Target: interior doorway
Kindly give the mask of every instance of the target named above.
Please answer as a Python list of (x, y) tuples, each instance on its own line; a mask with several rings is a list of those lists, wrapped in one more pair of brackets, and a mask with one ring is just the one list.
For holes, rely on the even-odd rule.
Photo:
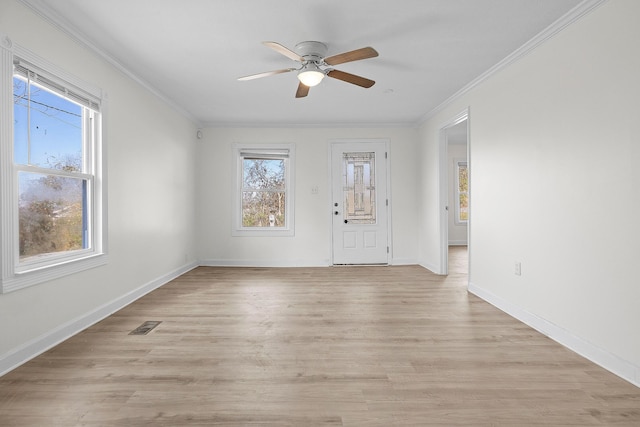
[(470, 183), (469, 110), (466, 109), (441, 127), (439, 133), (439, 172), (440, 214), (440, 274), (445, 275), (449, 274), (449, 246), (455, 246), (469, 247), (470, 215), (469, 203), (470, 199)]

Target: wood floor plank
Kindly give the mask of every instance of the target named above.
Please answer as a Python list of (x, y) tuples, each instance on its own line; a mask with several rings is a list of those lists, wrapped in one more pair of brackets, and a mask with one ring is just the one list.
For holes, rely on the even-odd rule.
[[(418, 266), (310, 268), (198, 268), (184, 275), (38, 357), (0, 378), (0, 425), (5, 426), (407, 426), (608, 426), (640, 426), (640, 389), (589, 362), (466, 291), (466, 249), (454, 247), (450, 255), (450, 275), (439, 277)], [(128, 334), (149, 319), (163, 322), (145, 336)]]

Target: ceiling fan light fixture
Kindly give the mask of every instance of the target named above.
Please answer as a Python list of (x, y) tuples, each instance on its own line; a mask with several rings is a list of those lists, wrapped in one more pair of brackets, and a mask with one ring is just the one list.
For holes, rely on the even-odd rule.
[(330, 68), (334, 65), (377, 57), (379, 53), (371, 47), (362, 48), (327, 57), (327, 47), (324, 43), (315, 41), (304, 41), (295, 45), (295, 52), (276, 42), (263, 42), (264, 45), (300, 64), (299, 68), (289, 68), (254, 74), (238, 78), (238, 80), (245, 81), (289, 72), (296, 71), (299, 82), (295, 97), (303, 98), (308, 95), (310, 87), (319, 85), (325, 76), (368, 89), (374, 85), (375, 81), (356, 75)]
[(301, 83), (308, 87), (312, 87), (318, 85), (322, 81), (326, 74), (315, 64), (308, 64), (301, 70), (300, 70), (297, 77)]

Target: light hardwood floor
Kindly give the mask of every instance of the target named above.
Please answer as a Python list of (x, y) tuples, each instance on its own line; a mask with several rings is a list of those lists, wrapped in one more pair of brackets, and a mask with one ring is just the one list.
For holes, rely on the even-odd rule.
[[(33, 360), (0, 378), (0, 426), (182, 426), (186, 425), (229, 426), (465, 426), (592, 425), (640, 426), (640, 390), (520, 323), (466, 291), (466, 250), (458, 247), (451, 254), (451, 275), (439, 277), (418, 266), (277, 269), (197, 268)], [(158, 320), (163, 322), (146, 336), (127, 335), (146, 320)]]

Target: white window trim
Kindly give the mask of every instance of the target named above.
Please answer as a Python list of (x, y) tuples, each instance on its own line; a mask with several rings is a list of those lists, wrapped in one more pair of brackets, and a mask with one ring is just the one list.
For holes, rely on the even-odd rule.
[(460, 217), (460, 194), (461, 194), (459, 190), (460, 186), (459, 179), (459, 172), (460, 166), (464, 166), (468, 168), (468, 163), (466, 159), (454, 159), (455, 165), (455, 213), (454, 220), (455, 224), (463, 226), (468, 224), (468, 220), (462, 220)]
[[(279, 236), (295, 236), (294, 217), (295, 219), (294, 210), (295, 187), (294, 182), (295, 172), (295, 144), (290, 143), (268, 144), (246, 144), (234, 143), (232, 151), (234, 170), (233, 178), (232, 217), (232, 236), (268, 236), (272, 237)], [(242, 226), (242, 185), (243, 181), (242, 172), (242, 164), (243, 156), (240, 154), (247, 151), (256, 152), (268, 155), (276, 155), (285, 151), (289, 154), (285, 164), (286, 204), (285, 226), (272, 228), (268, 227), (255, 228)]]
[[(106, 160), (103, 153), (103, 133), (102, 122), (106, 105), (106, 98), (100, 89), (86, 83), (43, 59), (24, 48), (13, 43), (9, 37), (0, 33), (0, 202), (0, 243), (1, 247), (0, 272), (0, 294), (13, 291), (106, 264), (108, 260), (107, 251)], [(89, 208), (92, 213), (92, 248), (88, 250), (80, 250), (46, 257), (46, 261), (19, 265), (17, 189), (14, 164), (13, 117), (13, 58), (18, 58), (44, 71), (58, 81), (100, 100), (100, 114), (94, 122), (95, 142), (92, 153), (93, 203)]]

